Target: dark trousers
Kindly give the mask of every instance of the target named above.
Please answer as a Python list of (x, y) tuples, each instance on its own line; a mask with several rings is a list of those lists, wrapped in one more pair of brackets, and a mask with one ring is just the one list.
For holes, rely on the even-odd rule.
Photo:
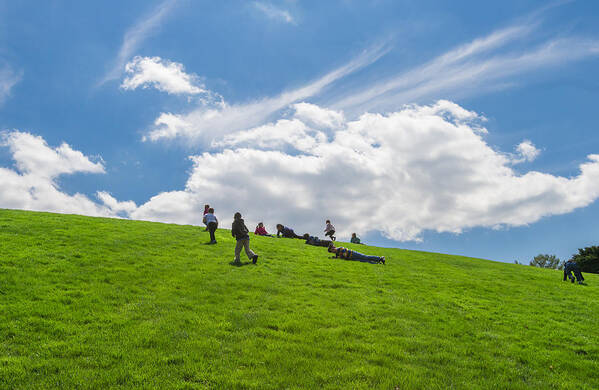
[(331, 230), (324, 235), (326, 236), (324, 237), (329, 236), (332, 238), (335, 233), (335, 230)]
[(573, 272), (575, 276), (577, 281), (579, 282), (584, 281), (584, 279), (581, 273), (580, 269), (574, 269)]
[(215, 222), (211, 222), (209, 223), (208, 224), (208, 229), (210, 236), (211, 241), (216, 241), (215, 238), (215, 232), (217, 228), (217, 223)]

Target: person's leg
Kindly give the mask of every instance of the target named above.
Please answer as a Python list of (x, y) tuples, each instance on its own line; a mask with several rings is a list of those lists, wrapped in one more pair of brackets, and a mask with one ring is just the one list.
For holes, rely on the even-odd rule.
[(244, 239), (242, 241), (245, 252), (249, 259), (253, 259), (255, 255), (255, 254), (250, 248), (250, 239)]
[(375, 256), (365, 255), (361, 253), (353, 251), (351, 257), (352, 260), (356, 260), (361, 261), (373, 263), (377, 263), (382, 259), (378, 256)]
[(584, 282), (584, 279), (579, 269), (577, 269), (574, 271), (575, 277), (576, 275), (576, 279), (580, 284), (583, 280)]
[(216, 242), (215, 237), (215, 232), (217, 225), (216, 223), (212, 222), (211, 221), (208, 225), (208, 228), (210, 235), (211, 242)]
[(241, 250), (244, 244), (243, 245), (243, 240), (237, 240), (236, 243), (235, 250), (235, 254), (234, 261), (237, 263), (241, 262), (240, 261), (240, 256)]

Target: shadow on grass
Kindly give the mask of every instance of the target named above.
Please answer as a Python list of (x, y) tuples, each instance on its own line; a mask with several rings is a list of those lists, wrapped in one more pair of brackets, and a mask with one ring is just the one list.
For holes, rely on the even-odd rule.
[(216, 243), (209, 242), (205, 242), (205, 243), (202, 244), (204, 245), (216, 245)]
[(243, 267), (241, 266), (251, 265), (252, 263), (251, 261), (243, 262), (238, 262), (232, 261), (228, 263), (230, 264), (229, 265), (237, 267)]

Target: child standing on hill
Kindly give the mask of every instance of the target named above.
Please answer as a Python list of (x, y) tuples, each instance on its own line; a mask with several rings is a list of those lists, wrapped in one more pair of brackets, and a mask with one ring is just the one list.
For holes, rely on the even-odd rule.
[(249, 231), (245, 225), (240, 213), (236, 212), (234, 216), (234, 221), (232, 224), (232, 228), (231, 232), (233, 237), (235, 237), (237, 241), (235, 249), (235, 254), (234, 263), (240, 263), (240, 254), (242, 247), (244, 248), (247, 256), (251, 259), (253, 264), (256, 264), (258, 257), (250, 248), (249, 243), (250, 240), (249, 235)]
[(325, 236), (330, 236), (331, 240), (335, 242), (336, 238), (334, 235), (335, 231), (335, 227), (331, 224), (330, 220), (326, 220), (326, 226), (324, 232), (325, 232)]
[(214, 210), (213, 208), (209, 208), (207, 213), (205, 214), (203, 218), (203, 222), (207, 225), (207, 228), (210, 234), (210, 239), (212, 240), (208, 243), (210, 244), (215, 244), (217, 243), (215, 237), (215, 232), (218, 226), (218, 221), (214, 214)]
[(360, 238), (357, 237), (356, 233), (352, 233), (351, 239), (350, 242), (353, 243), (357, 244), (361, 244)]
[[(205, 216), (209, 211), (210, 206), (207, 204), (206, 203), (203, 214)], [(204, 231), (208, 231), (208, 227), (206, 225), (206, 227)], [(208, 225), (206, 223), (204, 224)]]

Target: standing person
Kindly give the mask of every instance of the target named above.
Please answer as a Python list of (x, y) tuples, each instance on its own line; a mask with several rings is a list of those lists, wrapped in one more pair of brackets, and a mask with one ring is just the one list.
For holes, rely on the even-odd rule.
[(331, 240), (334, 241), (336, 240), (336, 237), (334, 236), (335, 232), (335, 227), (331, 224), (330, 220), (326, 220), (326, 226), (324, 231), (325, 233), (325, 237), (328, 236), (330, 236)]
[(381, 263), (385, 266), (385, 257), (365, 255), (356, 251), (351, 250), (343, 247), (335, 247), (333, 243), (331, 243), (328, 248), (328, 252), (334, 253), (336, 258), (341, 258), (347, 260), (355, 260), (374, 264)]
[(566, 281), (567, 278), (570, 278), (571, 282), (574, 283), (575, 279), (572, 274), (573, 272), (576, 277), (577, 282), (578, 280), (578, 284), (583, 284), (584, 278), (582, 275), (579, 265), (574, 261), (572, 260), (568, 260), (564, 265), (564, 272), (563, 281)]
[(205, 214), (203, 218), (203, 222), (207, 225), (207, 230), (209, 231), (211, 240), (208, 244), (216, 244), (217, 242), (215, 238), (215, 232), (218, 226), (218, 221), (214, 214), (214, 210), (213, 208), (209, 208), (207, 213)]
[(360, 238), (357, 237), (356, 233), (352, 233), (352, 234), (350, 242), (356, 244), (361, 244)]
[(272, 235), (267, 233), (267, 232), (262, 222), (259, 222), (255, 230), (254, 234), (256, 235), (272, 237)]
[[(205, 216), (209, 211), (210, 206), (207, 204), (206, 203), (203, 214)], [(208, 231), (208, 228), (207, 225), (204, 231)]]
[(291, 238), (304, 239), (304, 237), (302, 236), (297, 235), (292, 229), (281, 224), (277, 224), (276, 226), (277, 230), (277, 236), (278, 238), (281, 234), (284, 238)]
[(236, 238), (235, 256), (234, 261), (236, 263), (240, 263), (240, 254), (242, 247), (245, 249), (245, 254), (251, 259), (253, 264), (256, 264), (258, 257), (250, 248), (249, 243), (250, 242), (249, 231), (245, 225), (240, 213), (236, 212), (234, 215), (234, 221), (232, 224), (232, 228), (231, 232), (232, 236)]

